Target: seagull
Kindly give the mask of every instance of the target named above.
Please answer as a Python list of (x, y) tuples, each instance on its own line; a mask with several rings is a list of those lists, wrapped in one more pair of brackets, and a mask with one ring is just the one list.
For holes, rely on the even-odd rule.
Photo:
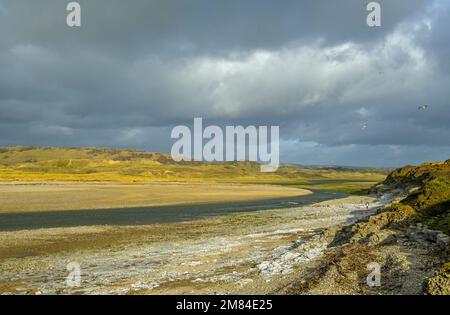
[(421, 105), (423, 106), (419, 106), (418, 109), (419, 110), (425, 110), (429, 108), (429, 105)]
[(368, 127), (367, 124), (368, 123), (363, 123), (362, 128), (362, 130), (366, 129)]

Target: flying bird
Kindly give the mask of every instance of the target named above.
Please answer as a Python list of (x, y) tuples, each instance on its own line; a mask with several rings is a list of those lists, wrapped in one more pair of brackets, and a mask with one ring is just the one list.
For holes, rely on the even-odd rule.
[(419, 106), (418, 109), (419, 110), (425, 110), (429, 108), (429, 105), (421, 105), (423, 106)]

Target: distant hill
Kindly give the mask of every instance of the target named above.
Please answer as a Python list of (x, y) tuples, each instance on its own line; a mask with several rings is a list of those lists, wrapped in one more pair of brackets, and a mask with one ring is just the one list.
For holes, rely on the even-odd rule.
[(337, 171), (348, 171), (369, 172), (382, 173), (387, 175), (395, 169), (393, 168), (381, 168), (365, 167), (353, 166), (331, 165), (310, 165), (296, 164), (292, 164), (301, 168), (310, 169), (336, 170)]
[(0, 147), (0, 180), (52, 180), (75, 181), (105, 181), (130, 182), (179, 181), (183, 182), (196, 181), (251, 183), (304, 184), (312, 181), (323, 180), (345, 180), (369, 182), (382, 181), (385, 177), (384, 171), (370, 170), (328, 169), (303, 168), (292, 165), (282, 165), (275, 173), (261, 173), (259, 164), (254, 162), (228, 162), (218, 163), (196, 162), (174, 162), (170, 155), (137, 150), (102, 148), (65, 148), (43, 147)]

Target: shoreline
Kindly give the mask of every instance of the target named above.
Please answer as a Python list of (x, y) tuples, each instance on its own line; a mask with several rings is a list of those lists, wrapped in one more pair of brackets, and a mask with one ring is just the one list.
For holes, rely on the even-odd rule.
[[(145, 226), (101, 226), (45, 229), (13, 232), (0, 232), (0, 293), (9, 294), (222, 294), (422, 294), (423, 284), (440, 265), (439, 247), (425, 239), (418, 241), (411, 238), (411, 228), (396, 228), (380, 229), (377, 219), (389, 205), (403, 197), (387, 193), (378, 198), (371, 196), (351, 196), (341, 199), (334, 199), (303, 206), (232, 214), (193, 221)], [(83, 278), (81, 287), (71, 289), (65, 285), (66, 265), (71, 262), (79, 263), (82, 269)], [(382, 286), (378, 288), (368, 287), (364, 280), (368, 274), (367, 263), (378, 262), (382, 268)]]
[[(49, 229), (0, 233), (0, 239), (6, 241), (15, 235), (17, 248), (21, 238), (29, 247), (43, 251), (27, 252), (27, 247), (22, 248), (20, 256), (1, 259), (0, 292), (62, 294), (80, 292), (86, 294), (108, 293), (115, 294), (200, 294), (229, 293), (272, 293), (281, 285), (289, 283), (296, 274), (298, 267), (306, 262), (290, 260), (296, 255), (309, 250), (302, 242), (310, 239), (328, 227), (355, 221), (369, 214), (364, 204), (375, 199), (371, 197), (350, 196), (344, 199), (332, 200), (301, 207), (257, 211), (249, 213), (241, 213), (195, 221), (142, 227), (99, 227), (64, 229)], [(71, 261), (79, 261), (85, 274), (84, 285), (76, 290), (65, 287), (64, 283), (65, 265)], [(109, 242), (102, 243), (101, 238), (119, 234), (123, 236)], [(54, 244), (66, 239), (65, 247), (59, 248)], [(92, 240), (97, 238), (99, 242), (98, 247)], [(73, 245), (77, 242), (84, 246), (79, 247)], [(280, 260), (281, 264), (270, 264)], [(25, 274), (19, 270), (28, 270)], [(44, 284), (41, 279), (47, 279)]]
[[(25, 183), (10, 182), (0, 182), (0, 213), (17, 213), (32, 212), (65, 211), (124, 208), (161, 206), (184, 205), (191, 205), (226, 202), (262, 201), (271, 199), (301, 196), (312, 194), (311, 190), (276, 185), (252, 184), (170, 183), (152, 183), (138, 184), (104, 183), (100, 182), (96, 183), (48, 182), (31, 182)], [(21, 198), (26, 192), (27, 198)]]

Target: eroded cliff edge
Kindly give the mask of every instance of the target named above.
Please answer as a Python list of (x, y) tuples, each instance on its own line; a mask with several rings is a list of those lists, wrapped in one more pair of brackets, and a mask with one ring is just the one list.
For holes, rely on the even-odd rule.
[[(394, 201), (378, 210), (375, 214), (356, 223), (342, 227), (325, 229), (320, 238), (328, 244), (327, 249), (322, 257), (312, 263), (294, 283), (282, 289), (280, 293), (303, 294), (429, 294), (450, 295), (449, 237), (450, 229), (450, 160), (444, 162), (424, 164), (420, 166), (407, 166), (393, 171), (384, 182), (372, 188), (369, 193), (381, 195), (394, 194)], [(380, 265), (380, 285), (368, 286), (367, 278), (371, 271), (370, 264)]]

